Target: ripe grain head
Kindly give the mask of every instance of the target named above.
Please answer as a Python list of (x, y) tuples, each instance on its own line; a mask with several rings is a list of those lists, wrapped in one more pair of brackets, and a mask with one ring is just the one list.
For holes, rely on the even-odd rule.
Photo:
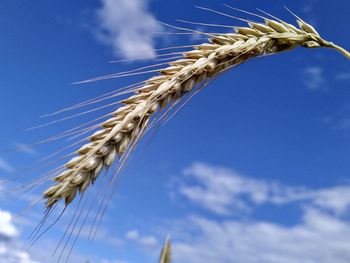
[[(44, 192), (47, 208), (51, 209), (56, 203), (63, 199), (67, 206), (74, 200), (77, 194), (81, 194), (97, 180), (102, 171), (106, 170), (116, 162), (121, 167), (132, 150), (145, 133), (158, 119), (154, 117), (156, 113), (170, 109), (189, 94), (193, 94), (218, 75), (251, 59), (291, 50), (297, 47), (314, 48), (325, 47), (335, 49), (350, 59), (350, 55), (347, 51), (331, 42), (324, 40), (314, 28), (301, 19), (297, 19), (298, 27), (280, 20), (264, 18), (264, 23), (248, 21), (248, 27), (232, 27), (236, 33), (214, 34), (205, 34), (210, 36), (209, 42), (197, 45), (190, 51), (176, 52), (176, 56), (181, 52), (182, 58), (169, 62), (167, 67), (156, 70), (159, 74), (143, 82), (135, 88), (131, 88), (126, 92), (132, 92), (129, 98), (122, 101), (122, 105), (110, 113), (110, 118), (98, 125), (100, 129), (86, 139), (86, 144), (75, 152), (76, 156), (65, 164), (65, 170), (53, 178), (55, 184)], [(129, 73), (109, 76), (114, 77), (128, 76), (135, 73)]]

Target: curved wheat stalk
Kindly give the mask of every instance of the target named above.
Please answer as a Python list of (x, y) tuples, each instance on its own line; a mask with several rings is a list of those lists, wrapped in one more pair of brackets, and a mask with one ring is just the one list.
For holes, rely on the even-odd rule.
[[(49, 210), (58, 202), (63, 199), (67, 206), (73, 201), (78, 193), (82, 194), (98, 178), (102, 171), (108, 169), (118, 159), (127, 158), (130, 152), (154, 121), (156, 113), (170, 109), (188, 94), (195, 92), (200, 84), (205, 84), (220, 74), (251, 59), (291, 50), (297, 47), (314, 48), (325, 47), (335, 49), (350, 59), (350, 54), (344, 49), (323, 39), (313, 27), (297, 17), (298, 27), (277, 19), (270, 19), (264, 18), (264, 23), (247, 21), (248, 27), (233, 27), (236, 33), (214, 34), (204, 33), (193, 30), (178, 28), (178, 29), (210, 36), (209, 42), (194, 46), (193, 50), (184, 52), (174, 52), (173, 55), (182, 54), (183, 58), (168, 63), (168, 67), (158, 70), (149, 70), (136, 73), (158, 72), (159, 74), (145, 81), (140, 85), (128, 91), (134, 92), (130, 97), (122, 101), (122, 106), (110, 113), (110, 118), (99, 124), (99, 130), (87, 138), (87, 143), (76, 151), (76, 156), (65, 164), (65, 170), (54, 178), (55, 185), (45, 191), (46, 206)], [(135, 73), (125, 73), (108, 76), (106, 78), (120, 77), (132, 75)]]

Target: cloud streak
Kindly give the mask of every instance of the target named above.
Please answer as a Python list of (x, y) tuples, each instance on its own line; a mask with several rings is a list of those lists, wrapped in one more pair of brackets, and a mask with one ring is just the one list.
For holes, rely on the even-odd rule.
[(14, 168), (6, 161), (2, 158), (0, 156), (0, 170), (4, 171), (5, 172), (10, 173), (14, 172)]
[(346, 81), (350, 80), (350, 72), (340, 72), (342, 73), (338, 73), (335, 77), (335, 80), (340, 81)]
[(21, 143), (15, 143), (15, 147), (20, 151), (23, 153), (30, 155), (34, 155), (37, 154), (37, 151), (33, 148), (28, 145)]

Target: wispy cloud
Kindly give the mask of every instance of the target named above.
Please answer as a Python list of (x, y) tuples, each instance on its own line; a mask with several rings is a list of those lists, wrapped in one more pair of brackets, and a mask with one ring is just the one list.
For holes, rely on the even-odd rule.
[(324, 76), (323, 69), (320, 67), (316, 66), (312, 66), (304, 69), (302, 73), (303, 81), (305, 85), (308, 89), (316, 91), (321, 90), (325, 90), (326, 79)]
[(350, 127), (350, 118), (346, 118), (341, 120), (336, 124), (336, 128), (340, 130), (349, 131)]
[(2, 158), (0, 156), (0, 170), (1, 170), (8, 173), (12, 173), (14, 170), (14, 168), (6, 161)]
[(102, 7), (96, 11), (99, 24), (99, 27), (96, 33), (97, 38), (104, 43), (111, 46), (116, 55), (120, 55), (128, 59), (134, 59), (141, 56), (147, 58), (154, 58), (156, 54), (154, 49), (155, 41), (154, 39), (156, 31), (161, 31), (161, 27), (154, 17), (149, 11), (147, 7), (147, 1), (141, 0), (101, 0)]
[(202, 163), (195, 163), (184, 171), (185, 177), (184, 181), (179, 184), (177, 191), (191, 202), (219, 215), (228, 215), (239, 212), (249, 211), (259, 205), (267, 204), (280, 205), (296, 202), (301, 202), (311, 204), (315, 207), (325, 209), (337, 214), (342, 214), (346, 212), (350, 206), (350, 186), (342, 186), (323, 189), (308, 189), (303, 187), (283, 185), (281, 183), (255, 179), (226, 168), (219, 167), (215, 167)]
[(307, 14), (313, 11), (315, 7), (317, 4), (318, 0), (306, 0), (308, 1), (303, 1), (303, 5), (301, 7), (301, 11), (306, 14)]
[(335, 77), (335, 80), (339, 81), (343, 81), (350, 80), (350, 72), (340, 72), (342, 73), (338, 73)]
[(250, 263), (274, 263), (281, 262), (285, 263), (306, 262), (333, 263), (331, 262), (346, 263), (350, 261), (350, 254), (349, 250), (350, 242), (350, 224), (335, 217), (318, 210), (308, 209), (302, 215), (301, 222), (290, 227), (271, 222), (257, 221), (242, 221), (234, 220), (216, 221), (200, 217), (190, 217), (182, 227), (187, 227), (182, 230), (191, 234), (184, 240), (173, 243), (174, 257), (176, 262), (191, 263), (228, 262), (237, 263), (241, 262)]
[(319, 19), (317, 15), (317, 12), (315, 12), (316, 7), (317, 8), (319, 0), (306, 0), (299, 6), (300, 10), (303, 14), (302, 13), (302, 18), (306, 20), (306, 21), (314, 26), (317, 26), (317, 21), (318, 23)]
[(265, 202), (268, 197), (268, 185), (264, 182), (248, 178), (234, 171), (218, 167), (214, 167), (201, 163), (196, 163), (183, 171), (187, 178), (194, 179), (194, 184), (183, 183), (179, 188), (179, 192), (186, 197), (192, 202), (197, 204), (213, 212), (224, 215), (231, 214), (234, 207), (237, 210), (248, 210), (249, 208), (248, 202), (260, 203)]
[(350, 103), (345, 103), (335, 112), (326, 116), (322, 119), (323, 122), (335, 130), (344, 131), (348, 132), (350, 128)]
[[(345, 263), (350, 261), (350, 221), (348, 216), (350, 205), (350, 186), (342, 186), (320, 189), (310, 189), (303, 187), (295, 187), (247, 177), (233, 170), (220, 167), (215, 167), (201, 163), (197, 163), (185, 170), (186, 177), (185, 181), (178, 190), (180, 194), (184, 195), (192, 202), (207, 209), (217, 215), (229, 212), (233, 209), (237, 209), (236, 203), (243, 203), (247, 207), (254, 210), (257, 205), (266, 204), (278, 206), (282, 214), (287, 204), (299, 204), (301, 214), (295, 225), (284, 225), (273, 220), (265, 221), (250, 219), (246, 217), (242, 220), (224, 217), (216, 220), (197, 215), (191, 215), (184, 219), (174, 221), (173, 242), (174, 257), (176, 262), (193, 263), (232, 262), (259, 263), (257, 262), (275, 263), (279, 262), (290, 263), (298, 262)], [(213, 205), (218, 205), (220, 209), (213, 209)], [(187, 183), (188, 178), (191, 184)]]
[(17, 142), (13, 144), (15, 145), (15, 147), (20, 151), (23, 153), (30, 155), (34, 155), (37, 154), (37, 151), (33, 148), (30, 146), (29, 145)]
[(158, 243), (157, 239), (154, 236), (150, 235), (144, 236), (140, 234), (138, 230), (134, 229), (133, 230), (129, 230), (125, 235), (125, 238), (128, 240), (134, 241), (145, 247), (155, 247)]

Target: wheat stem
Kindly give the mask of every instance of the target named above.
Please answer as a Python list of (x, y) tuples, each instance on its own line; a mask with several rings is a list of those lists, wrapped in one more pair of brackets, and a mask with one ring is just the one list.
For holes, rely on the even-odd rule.
[(336, 50), (342, 54), (350, 60), (350, 52), (349, 52), (340, 46), (337, 45), (331, 42), (329, 42), (329, 46), (327, 46)]
[(171, 263), (171, 256), (172, 252), (170, 239), (171, 238), (167, 237), (162, 249), (160, 257), (160, 263)]

